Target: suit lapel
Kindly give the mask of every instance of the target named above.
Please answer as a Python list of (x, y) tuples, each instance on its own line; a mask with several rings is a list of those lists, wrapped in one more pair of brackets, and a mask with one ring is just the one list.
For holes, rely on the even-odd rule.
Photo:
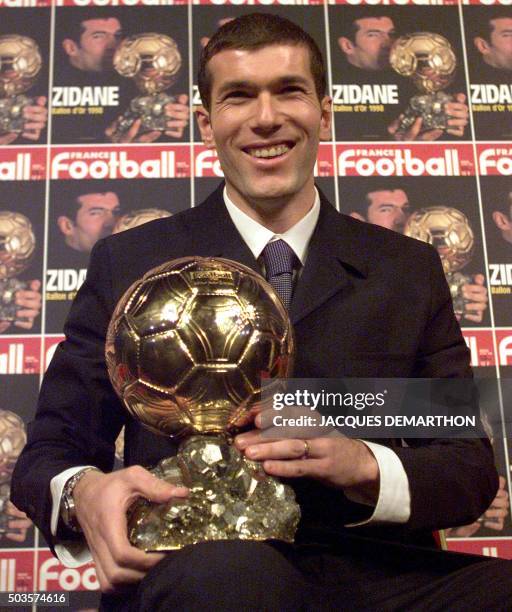
[(348, 286), (352, 275), (366, 277), (368, 272), (367, 259), (363, 244), (353, 226), (344, 216), (338, 213), (321, 193), (321, 210), (318, 222), (309, 245), (306, 263), (297, 283), (290, 308), (291, 319), (294, 324), (318, 308), (335, 294)]

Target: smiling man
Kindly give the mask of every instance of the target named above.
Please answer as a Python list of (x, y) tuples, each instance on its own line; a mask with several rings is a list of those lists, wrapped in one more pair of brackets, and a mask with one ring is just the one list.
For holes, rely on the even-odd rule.
[[(431, 529), (473, 521), (488, 507), (499, 485), (488, 440), (416, 440), (406, 447), (395, 441), (378, 444), (338, 437), (270, 439), (259, 415), (252, 429), (236, 436), (237, 447), (272, 475), (290, 478), (303, 514), (295, 546), (279, 542), (207, 541), (165, 555), (146, 554), (128, 545), (125, 511), (138, 495), (160, 503), (189, 493), (155, 478), (144, 469), (176, 450), (176, 445), (147, 431), (126, 415), (107, 378), (104, 360), (105, 331), (116, 303), (128, 286), (150, 268), (170, 259), (191, 255), (223, 256), (261, 271), (269, 268), (268, 245), (290, 255), (289, 275), (295, 285), (289, 308), (297, 343), (295, 377), (469, 376), (468, 353), (450, 305), (450, 298), (437, 253), (427, 245), (338, 214), (315, 187), (313, 173), (319, 140), (330, 135), (330, 109), (321, 54), (312, 39), (292, 22), (274, 15), (252, 14), (227, 23), (211, 38), (202, 55), (198, 81), (204, 105), (198, 118), (203, 140), (219, 154), (226, 181), (204, 203), (186, 212), (99, 241), (93, 251), (88, 276), (77, 297), (67, 324), (67, 340), (57, 349), (44, 382), (37, 415), (13, 479), (13, 501), (41, 526), (52, 549), (65, 563), (74, 564), (93, 558), (104, 597), (102, 610), (311, 610), (440, 607), (448, 600), (474, 605), (480, 596), (469, 586), (484, 584), (488, 607), (510, 598), (509, 564), (433, 551)], [(125, 469), (111, 473), (115, 440), (125, 424)], [(413, 301), (416, 307), (409, 312), (399, 305)]]

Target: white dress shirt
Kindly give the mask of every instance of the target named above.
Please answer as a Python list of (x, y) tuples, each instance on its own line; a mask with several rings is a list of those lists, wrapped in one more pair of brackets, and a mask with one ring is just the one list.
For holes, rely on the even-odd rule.
[[(408, 478), (399, 457), (388, 447), (363, 440), (374, 456), (378, 464), (380, 475), (379, 497), (370, 519), (345, 526), (390, 523), (401, 524), (408, 521), (410, 514), (410, 494)], [(281, 239), (288, 243), (303, 266), (306, 262), (309, 243), (317, 223), (320, 212), (320, 199), (316, 188), (314, 203), (309, 212), (292, 227), (282, 234), (275, 234), (240, 210), (230, 199), (225, 188), (224, 199), (227, 210), (235, 226), (257, 261), (268, 242)], [(55, 544), (55, 551), (60, 561), (68, 567), (76, 567), (91, 561), (91, 555), (84, 539), (83, 541), (62, 541)], [(51, 531), (54, 536), (57, 531), (62, 493), (66, 482), (73, 474), (87, 466), (70, 468), (55, 476), (51, 481), (52, 508)], [(362, 502), (352, 490), (346, 494), (353, 502)]]

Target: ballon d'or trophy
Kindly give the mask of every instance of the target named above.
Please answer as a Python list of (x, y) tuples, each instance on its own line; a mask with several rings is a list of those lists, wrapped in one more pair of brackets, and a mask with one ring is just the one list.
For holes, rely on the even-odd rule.
[(28, 37), (15, 34), (0, 35), (0, 134), (9, 133), (21, 133), (24, 129), (23, 111), (25, 107), (34, 104), (34, 100), (22, 94), (28, 90), (34, 83), (42, 67), (42, 59), (39, 48), (35, 41)]
[(182, 62), (180, 52), (174, 40), (168, 36), (158, 33), (142, 33), (123, 40), (115, 52), (113, 59), (114, 68), (121, 76), (133, 79), (137, 87), (144, 95), (132, 99), (128, 108), (118, 121), (116, 127), (116, 135), (126, 134), (137, 119), (141, 119), (141, 133), (153, 131), (162, 131), (166, 129), (167, 118), (165, 112), (165, 106), (175, 101), (175, 97), (170, 95), (165, 92), (175, 81)]
[(15, 277), (27, 269), (31, 262), (36, 243), (31, 223), (27, 217), (17, 212), (1, 210), (0, 215), (0, 321), (15, 321), (18, 308), (15, 303), (15, 296), (16, 292), (27, 288), (27, 283), (20, 281)]
[(404, 234), (431, 244), (436, 248), (440, 256), (447, 281), (450, 289), (455, 313), (459, 315), (463, 314), (466, 301), (463, 296), (462, 289), (464, 285), (472, 282), (472, 278), (458, 271), (463, 268), (471, 261), (474, 247), (474, 235), (468, 219), (462, 212), (455, 208), (444, 206), (434, 206), (421, 209), (413, 213), (409, 218), (404, 229)]
[(403, 36), (395, 41), (390, 51), (390, 65), (398, 74), (412, 79), (413, 83), (421, 93), (412, 97), (400, 121), (397, 133), (401, 135), (411, 128), (418, 117), (422, 117), (422, 131), (437, 129), (446, 130), (449, 117), (445, 111), (445, 104), (454, 100), (452, 96), (442, 91), (453, 79), (457, 64), (456, 56), (448, 40), (439, 34), (428, 32), (418, 32)]
[(232, 436), (252, 423), (253, 417), (272, 400), (261, 400), (262, 377), (280, 389), (281, 380), (291, 373), (294, 345), (293, 330), (286, 311), (273, 289), (262, 277), (243, 265), (221, 258), (186, 257), (168, 262), (148, 272), (128, 289), (116, 307), (107, 332), (106, 358), (109, 375), (114, 388), (130, 414), (152, 432), (181, 440), (176, 457), (163, 458), (151, 473), (175, 485), (184, 485), (190, 489), (189, 497), (158, 505), (140, 498), (128, 510), (128, 535), (132, 544), (147, 551), (165, 551), (206, 540), (236, 539), (293, 541), (300, 516), (293, 489), (265, 473), (260, 463), (248, 460), (232, 443)]
[(0, 534), (5, 534), (8, 530), (8, 523), (11, 518), (5, 513), (10, 496), (10, 486), (12, 474), (18, 457), (26, 443), (26, 435), (24, 423), (20, 417), (11, 411), (0, 409)]

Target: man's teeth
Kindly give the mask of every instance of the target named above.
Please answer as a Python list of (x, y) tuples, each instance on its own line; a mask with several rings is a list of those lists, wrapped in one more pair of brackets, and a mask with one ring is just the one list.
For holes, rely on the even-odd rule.
[(249, 154), (256, 157), (261, 158), (267, 158), (279, 156), (284, 154), (290, 150), (289, 146), (283, 144), (271, 147), (254, 149), (249, 149)]

